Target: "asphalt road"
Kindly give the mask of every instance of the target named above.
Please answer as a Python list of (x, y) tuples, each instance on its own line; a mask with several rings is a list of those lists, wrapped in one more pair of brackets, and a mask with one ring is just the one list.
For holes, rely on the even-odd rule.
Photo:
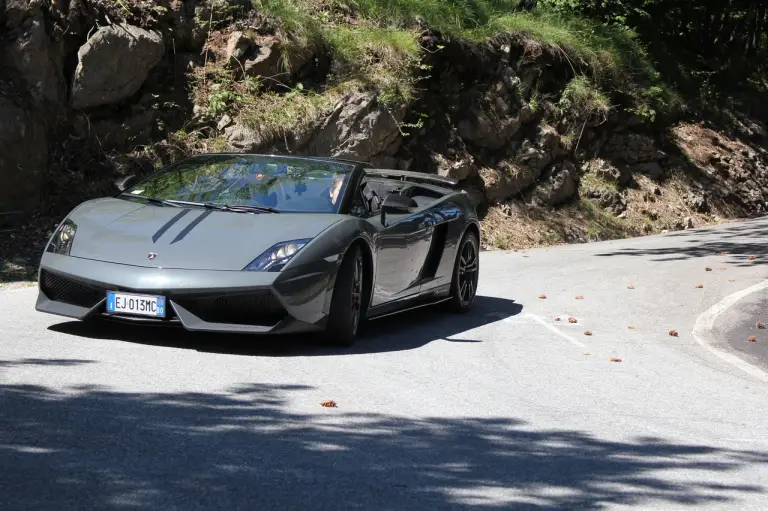
[(759, 367), (768, 373), (768, 289), (762, 289), (743, 298), (719, 315), (713, 326), (714, 338), (720, 341), (722, 346), (728, 346), (733, 352), (746, 361)]
[[(34, 312), (35, 289), (4, 290), (0, 297), (0, 509), (397, 509), (694, 509), (768, 509), (768, 374), (764, 369), (768, 334), (748, 346), (717, 337), (726, 331), (720, 325), (739, 310), (748, 312), (734, 320), (751, 326), (758, 314), (747, 306), (768, 279), (767, 220), (625, 241), (482, 255), (482, 277), (475, 311), (466, 317), (420, 311), (369, 324), (367, 337), (350, 351), (318, 347), (309, 339), (263, 339), (225, 336), (193, 336), (170, 330), (80, 324)], [(335, 400), (337, 408), (320, 407), (325, 400)]]

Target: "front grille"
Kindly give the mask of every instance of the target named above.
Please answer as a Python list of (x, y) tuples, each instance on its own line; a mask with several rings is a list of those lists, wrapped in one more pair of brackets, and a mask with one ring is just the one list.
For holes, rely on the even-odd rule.
[(41, 289), (46, 296), (51, 300), (68, 304), (87, 308), (91, 308), (97, 305), (106, 295), (105, 290), (97, 287), (86, 284), (70, 278), (43, 270), (41, 273), (40, 283)]
[(287, 314), (285, 310), (275, 296), (268, 290), (244, 293), (217, 295), (202, 297), (173, 299), (177, 303), (202, 320), (211, 323), (223, 323), (259, 326), (273, 326), (280, 322)]

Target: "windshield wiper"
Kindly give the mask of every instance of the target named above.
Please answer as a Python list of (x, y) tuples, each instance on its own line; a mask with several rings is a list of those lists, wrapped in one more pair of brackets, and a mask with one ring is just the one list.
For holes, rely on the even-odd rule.
[(159, 199), (142, 195), (124, 193), (120, 195), (122, 196), (134, 198), (145, 200), (153, 204), (164, 205), (175, 207), (181, 207), (181, 205), (174, 201), (168, 200)]
[(279, 210), (271, 207), (252, 205), (233, 205), (210, 203), (200, 203), (198, 204), (210, 209), (215, 209), (223, 211), (242, 212), (253, 212), (257, 211), (261, 212), (280, 213)]
[(123, 193), (122, 196), (145, 200), (151, 203), (161, 205), (166, 205), (174, 207), (193, 206), (204, 207), (208, 209), (214, 209), (222, 211), (243, 212), (253, 212), (257, 211), (261, 212), (280, 213), (278, 209), (265, 206), (249, 205), (237, 205), (219, 204), (208, 202), (200, 202), (176, 200), (166, 200), (140, 195)]

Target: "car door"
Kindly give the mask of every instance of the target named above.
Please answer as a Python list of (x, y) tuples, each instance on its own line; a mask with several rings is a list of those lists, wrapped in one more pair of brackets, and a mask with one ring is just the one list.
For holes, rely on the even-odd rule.
[(379, 230), (375, 243), (377, 266), (373, 290), (372, 307), (411, 296), (419, 292), (420, 272), (428, 253), (432, 237), (434, 218), (428, 210), (420, 209), (408, 214), (386, 214), (386, 225), (382, 225), (380, 211), (367, 219)]

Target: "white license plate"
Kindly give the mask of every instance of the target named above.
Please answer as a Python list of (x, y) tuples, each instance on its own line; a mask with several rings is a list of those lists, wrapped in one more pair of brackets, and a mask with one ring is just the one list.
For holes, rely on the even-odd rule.
[(143, 295), (130, 293), (125, 293), (108, 291), (106, 308), (108, 313), (123, 313), (163, 318), (166, 314), (166, 302), (164, 297), (160, 296)]

